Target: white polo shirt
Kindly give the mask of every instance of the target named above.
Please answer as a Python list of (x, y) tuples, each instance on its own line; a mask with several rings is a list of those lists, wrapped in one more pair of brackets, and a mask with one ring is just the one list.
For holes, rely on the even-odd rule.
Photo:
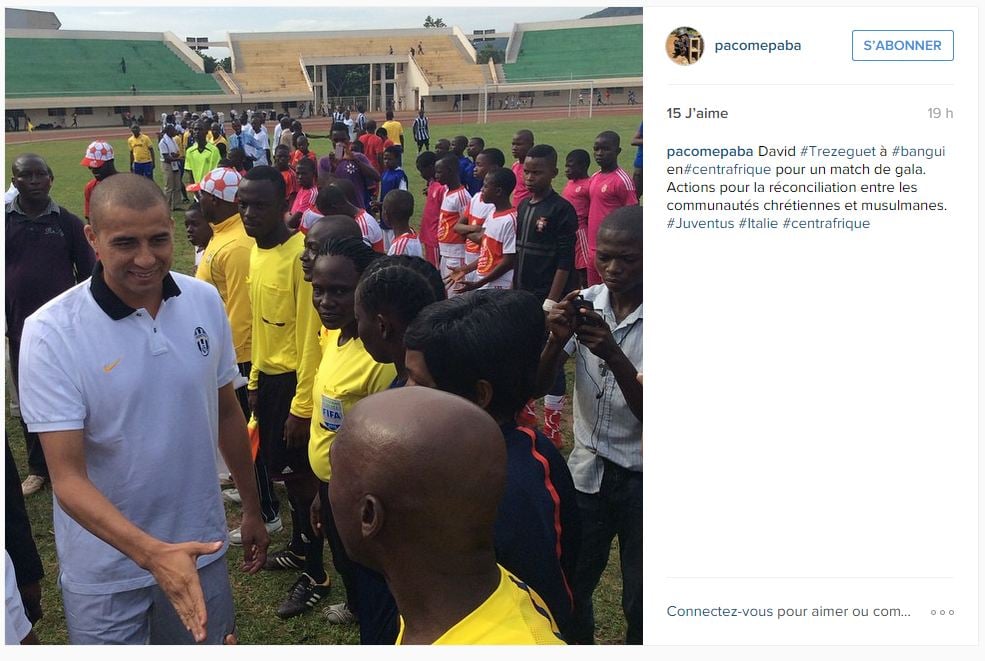
[[(229, 324), (218, 291), (207, 283), (174, 272), (164, 279), (164, 299), (156, 318), (126, 305), (107, 286), (99, 263), (92, 277), (48, 302), (26, 320), (22, 341), (20, 393), (23, 419), (33, 433), (83, 429), (87, 475), (94, 485), (126, 518), (151, 535), (167, 542), (227, 540), (225, 517), (217, 480), (215, 459), (218, 440), (218, 389), (238, 377)], [(63, 511), (55, 497), (54, 520), (62, 587), (77, 594), (109, 594), (153, 585), (154, 578), (121, 553), (86, 530)], [(198, 558), (199, 568), (219, 558), (225, 551), (225, 545), (218, 553)]]

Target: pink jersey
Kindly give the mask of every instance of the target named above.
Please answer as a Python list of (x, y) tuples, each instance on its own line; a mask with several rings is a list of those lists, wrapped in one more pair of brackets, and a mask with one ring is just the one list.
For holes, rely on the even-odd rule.
[(433, 180), (429, 182), (426, 194), (426, 199), (422, 213), (420, 228), (420, 239), (423, 244), (431, 246), (438, 246), (438, 221), (440, 214), (441, 203), (443, 198), (444, 186), (436, 181)]
[(366, 211), (361, 209), (354, 219), (359, 226), (364, 239), (370, 244), (374, 251), (385, 254), (384, 239), (383, 233), (378, 221)]
[[(480, 254), (476, 271), (480, 278), (487, 276), (492, 270), (502, 262), (505, 255), (516, 253), (516, 233), (517, 211), (514, 207), (503, 211), (495, 211), (487, 217), (485, 222)], [(493, 281), (485, 284), (483, 288), (492, 288), (505, 289), (512, 288), (513, 274), (513, 268), (502, 274)]]
[(525, 184), (524, 180), (523, 163), (516, 161), (511, 167), (516, 179), (516, 183), (511, 198), (513, 207), (518, 208), (522, 200), (532, 196)]
[(615, 209), (638, 204), (634, 183), (629, 175), (619, 167), (610, 172), (597, 171), (589, 179), (589, 190), (590, 204), (588, 214), (588, 244), (590, 251), (594, 256), (596, 246), (596, 237), (598, 229), (605, 217)]
[(404, 255), (419, 257), (423, 257), (423, 249), (418, 234), (412, 230), (395, 238), (387, 253), (389, 256)]

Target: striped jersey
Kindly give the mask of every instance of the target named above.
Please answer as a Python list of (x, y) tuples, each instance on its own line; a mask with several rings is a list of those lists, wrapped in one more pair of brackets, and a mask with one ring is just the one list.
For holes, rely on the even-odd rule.
[(425, 142), (429, 141), (429, 123), (427, 117), (422, 117), (418, 116), (414, 121), (412, 129), (413, 131), (415, 141), (421, 142)]
[(419, 236), (412, 228), (408, 233), (402, 234), (394, 239), (387, 253), (389, 256), (404, 255), (424, 258), (423, 251)]
[(360, 212), (356, 215), (354, 219), (359, 226), (364, 239), (377, 253), (385, 253), (383, 232), (378, 221), (364, 209), (360, 209)]

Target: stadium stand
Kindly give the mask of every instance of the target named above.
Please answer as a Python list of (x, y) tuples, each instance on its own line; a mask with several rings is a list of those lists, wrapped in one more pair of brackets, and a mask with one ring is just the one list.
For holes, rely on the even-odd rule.
[(521, 39), (515, 63), (508, 63), (502, 66), (508, 82), (545, 80), (621, 78), (642, 76), (643, 24), (639, 23), (626, 25), (612, 25), (524, 31), (516, 36)]
[(233, 52), (234, 78), (244, 93), (292, 91), (307, 91), (306, 83), (298, 61), (327, 58), (351, 59), (356, 58), (370, 58), (376, 61), (406, 61), (411, 47), (423, 46), (423, 52), (413, 60), (434, 88), (474, 87), (483, 85), (487, 79), (486, 67), (477, 64), (465, 53), (452, 34), (421, 36), (416, 30), (411, 36), (403, 36), (377, 31), (351, 33), (296, 34), (289, 40), (290, 48), (284, 47), (283, 35), (275, 35), (280, 47), (272, 49), (268, 35), (229, 34)]
[[(6, 85), (5, 94), (7, 98), (127, 95), (131, 93), (131, 85), (136, 85), (140, 95), (205, 95), (223, 94), (223, 89), (211, 75), (195, 71), (162, 41), (94, 39), (11, 38), (9, 33), (6, 42)], [(127, 73), (121, 72), (120, 59), (126, 59)]]

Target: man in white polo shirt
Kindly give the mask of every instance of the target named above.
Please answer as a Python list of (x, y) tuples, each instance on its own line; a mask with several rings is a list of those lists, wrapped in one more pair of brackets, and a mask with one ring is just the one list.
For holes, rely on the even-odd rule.
[(93, 193), (86, 236), (100, 260), (91, 278), (56, 297), (27, 319), (22, 340), (21, 407), (28, 429), (39, 433), (48, 461), (55, 498), (54, 517), (61, 587), (71, 644), (221, 642), (234, 631), (234, 614), (225, 557), (226, 525), (216, 474), (215, 449), (217, 445), (238, 484), (242, 485), (244, 570), (253, 573), (264, 565), (268, 538), (260, 516), (244, 417), (234, 391), (237, 369), (228, 320), (215, 287), (170, 271), (173, 252), (173, 225), (165, 199), (153, 180), (123, 173), (104, 181)]

